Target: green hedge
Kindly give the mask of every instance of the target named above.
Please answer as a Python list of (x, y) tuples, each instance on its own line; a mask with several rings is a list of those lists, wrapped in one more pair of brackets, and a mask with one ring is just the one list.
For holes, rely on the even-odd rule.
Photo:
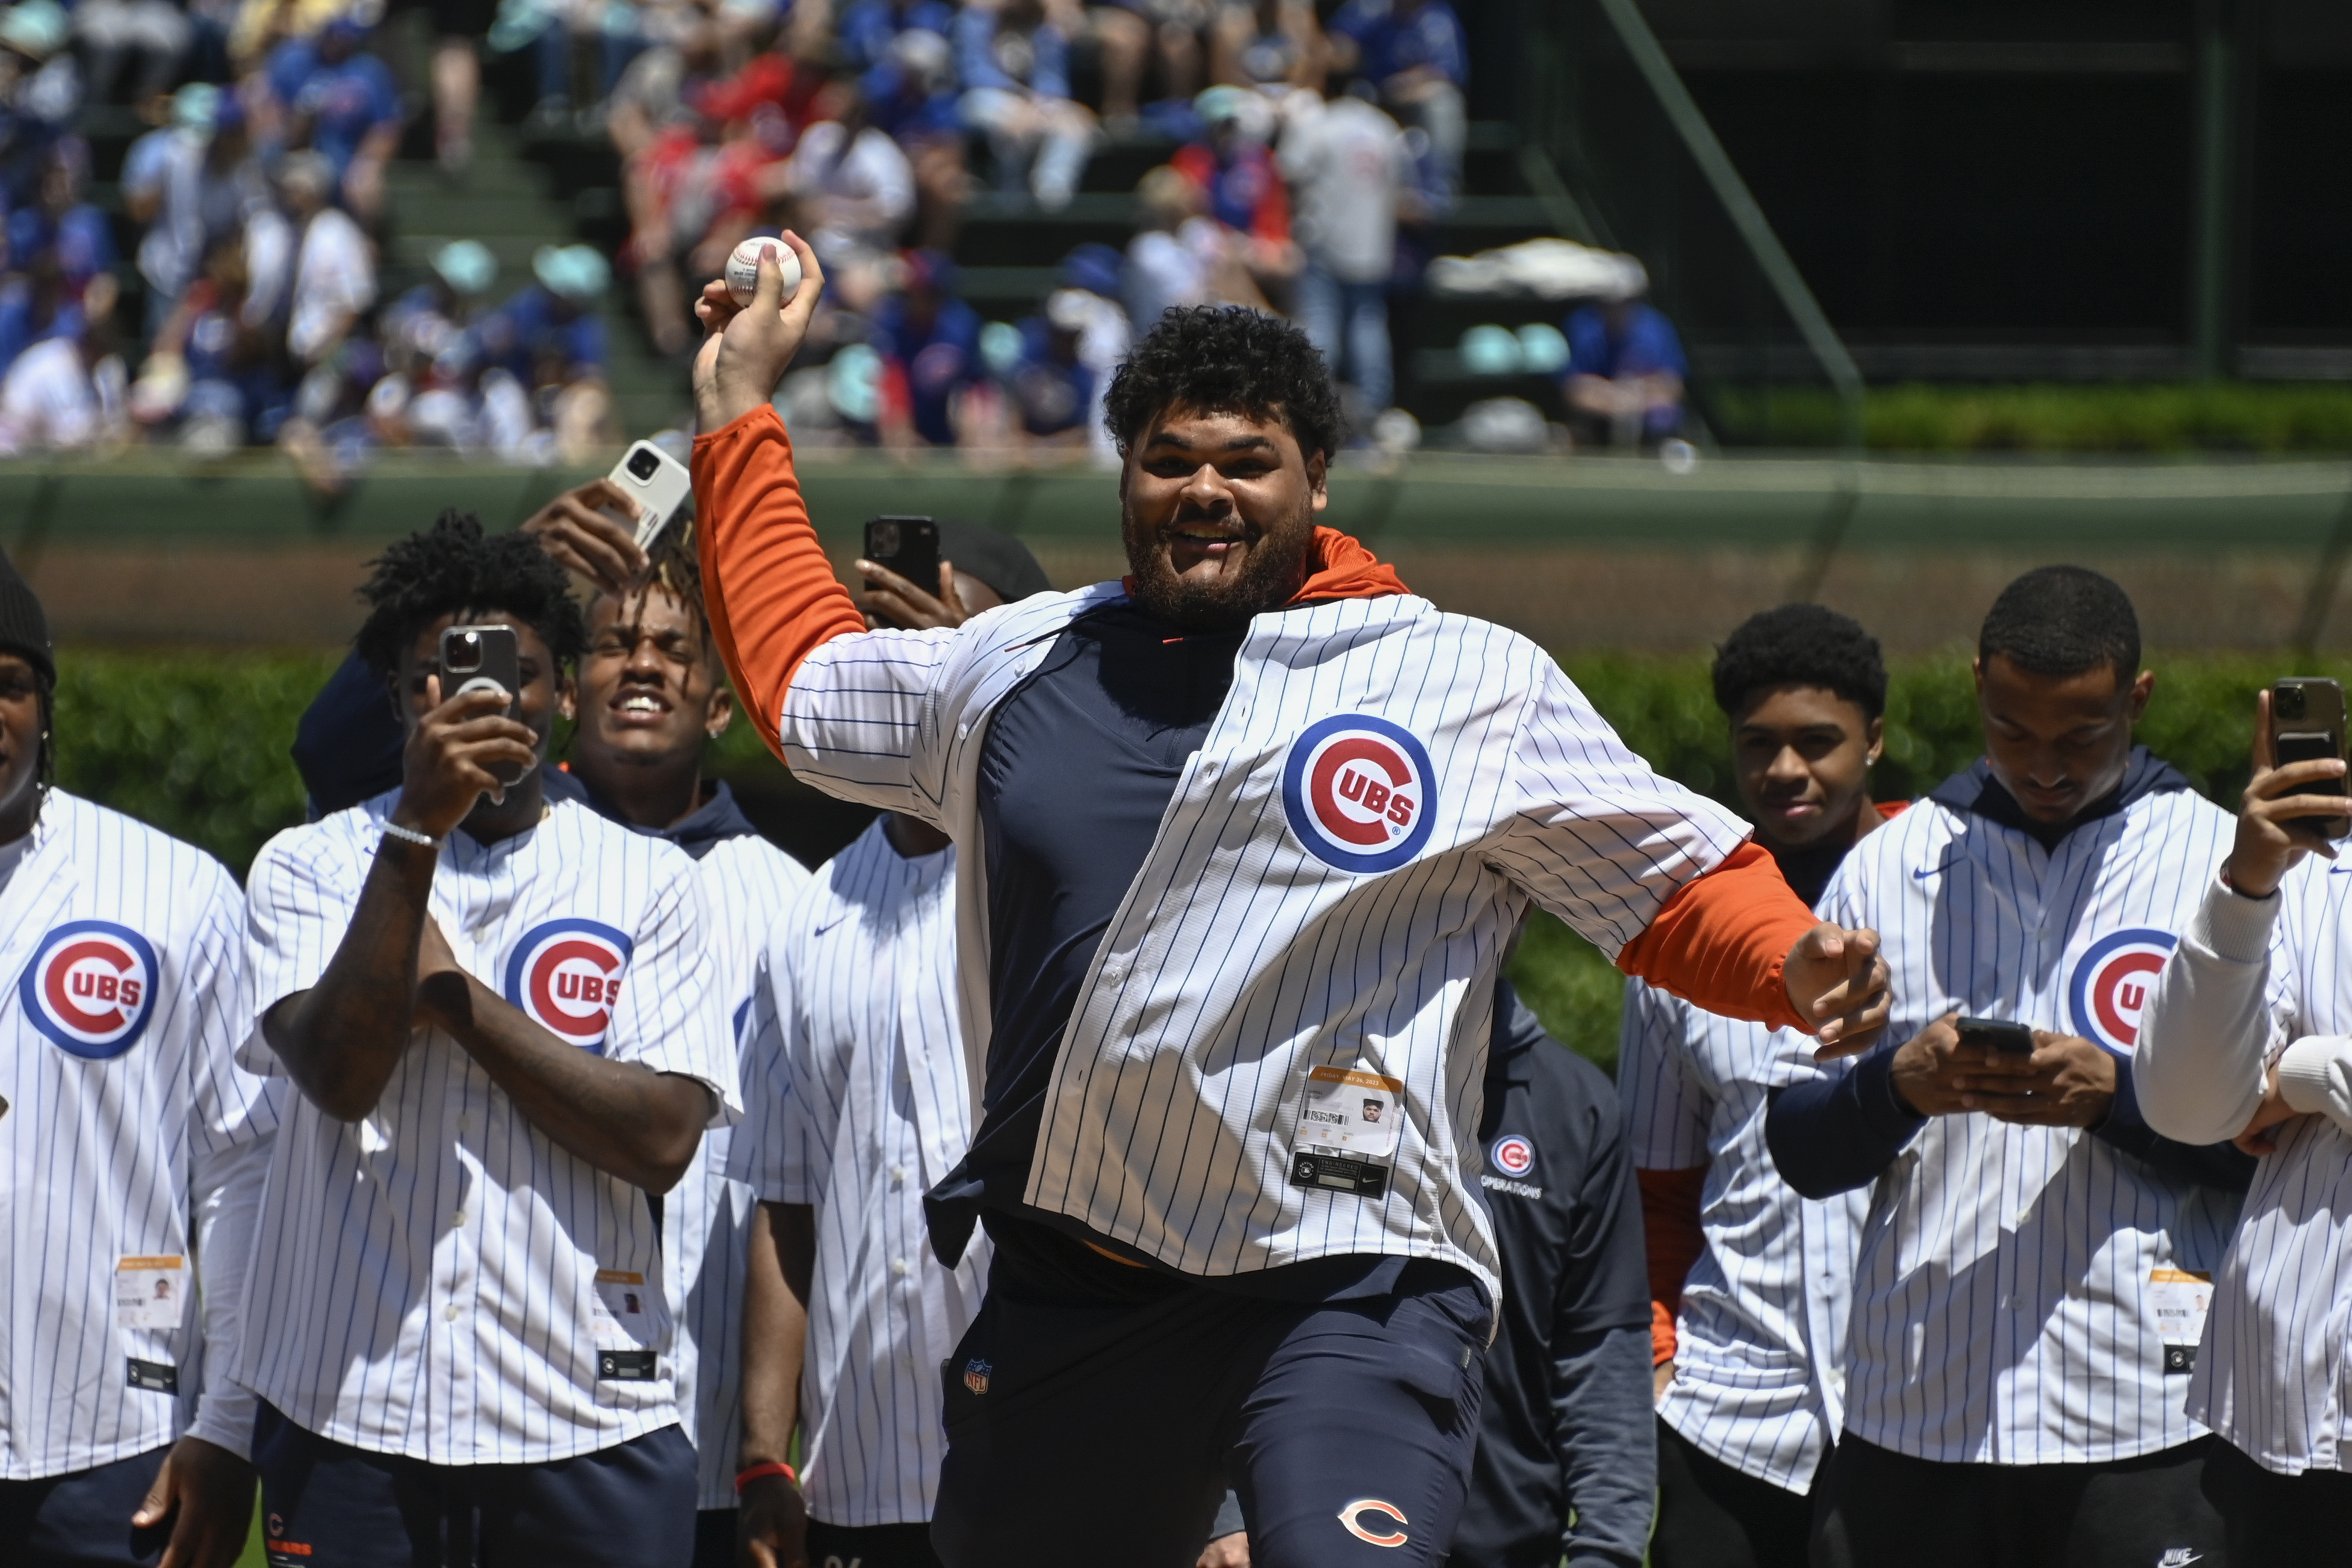
[[(271, 653), (140, 654), (69, 650), (62, 659), (58, 722), (59, 782), (204, 846), (241, 873), (265, 839), (302, 816), (303, 792), (287, 755), (297, 717), (336, 662), (331, 654)], [(1587, 654), (1567, 660), (1567, 670), (1633, 747), (1667, 775), (1718, 800), (1730, 800), (1729, 758), (1723, 721), (1709, 695), (1704, 658)], [(2225, 656), (2158, 657), (2158, 685), (2140, 737), (2217, 800), (2231, 805), (2246, 779), (2253, 692), (2285, 668), (2275, 660)], [(1884, 800), (1916, 796), (1979, 755), (1978, 720), (1963, 652), (1900, 664), (1894, 670), (1878, 792)], [(1619, 978), (1599, 954), (1548, 917), (1538, 917), (1515, 962), (1513, 977), (1554, 1034), (1605, 1066), (1615, 1060)], [(716, 749), (715, 770), (748, 782), (772, 781), (777, 769), (748, 724), (737, 724)], [(2312, 672), (2352, 681), (2352, 664), (2325, 661)]]
[[(2334, 454), (2352, 451), (2352, 386), (2336, 383), (2154, 383), (1970, 385), (1906, 383), (1869, 389), (1864, 407), (1864, 444), (1872, 450), (1927, 453), (2006, 452), (2154, 454), (2198, 453)], [(1726, 427), (1772, 445), (1832, 445), (1841, 438), (1842, 409), (1827, 390), (1803, 387), (1724, 388), (1715, 393)]]

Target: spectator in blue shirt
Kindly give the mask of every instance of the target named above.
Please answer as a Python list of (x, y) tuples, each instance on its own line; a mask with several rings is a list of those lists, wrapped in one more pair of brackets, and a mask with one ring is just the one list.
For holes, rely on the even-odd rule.
[(1050, 211), (1066, 207), (1075, 193), (1092, 149), (1096, 125), (1091, 112), (1071, 99), (1067, 40), (1046, 16), (1041, 0), (975, 0), (955, 17), (953, 37), (957, 71), (964, 89), (960, 107), (966, 125), (987, 135), (1005, 188), (1017, 191), (1024, 178), (1039, 205)]
[(1383, 107), (1404, 126), (1420, 128), (1428, 137), (1446, 199), (1460, 192), (1463, 154), (1466, 140), (1466, 45), (1461, 23), (1448, 0), (1347, 0), (1328, 25), (1335, 68), (1341, 74), (1363, 74), (1378, 83)]
[(609, 285), (609, 265), (589, 246), (542, 246), (534, 259), (535, 281), (476, 323), (468, 333), (484, 364), (506, 370), (525, 388), (602, 375), (608, 358), (604, 325), (593, 308)]
[(885, 63), (892, 40), (908, 29), (920, 29), (946, 37), (953, 28), (955, 11), (940, 0), (855, 0), (840, 15), (835, 38), (843, 63), (861, 74)]
[(37, 203), (8, 214), (6, 232), (9, 266), (21, 270), (42, 254), (53, 256), (65, 285), (77, 300), (91, 278), (113, 267), (116, 254), (110, 225), (105, 214), (83, 199), (89, 169), (89, 147), (78, 137), (65, 137), (51, 146), (43, 157), (41, 180)]
[[(919, 245), (945, 249), (952, 245), (961, 207), (968, 194), (967, 152), (950, 43), (944, 32), (910, 26), (888, 39), (876, 63), (865, 69), (857, 83), (869, 122), (892, 137), (905, 152), (913, 169), (917, 195), (917, 235)], [(922, 0), (912, 9), (924, 12), (930, 0)]]
[(1618, 300), (1587, 305), (1571, 313), (1563, 325), (1570, 353), (1563, 384), (1572, 430), (1580, 441), (1600, 439), (1620, 447), (1652, 444), (1676, 435), (1681, 428), (1686, 361), (1675, 329), (1662, 313), (1636, 295)]
[(372, 223), (383, 211), (384, 166), (397, 150), (402, 126), (401, 99), (388, 67), (373, 54), (362, 51), (367, 30), (347, 17), (339, 17), (324, 26), (314, 40), (289, 39), (272, 51), (266, 72), (271, 93), (289, 119), (289, 141), (321, 152), (332, 163), (343, 204), (364, 222)]
[(952, 295), (954, 264), (937, 251), (915, 251), (906, 257), (907, 275), (903, 292), (884, 298), (872, 318), (873, 346), (882, 356), (885, 390), (880, 422), (885, 443), (901, 448), (919, 441), (940, 447), (959, 444), (961, 394), (982, 382), (986, 371), (980, 352), (981, 318), (971, 306)]

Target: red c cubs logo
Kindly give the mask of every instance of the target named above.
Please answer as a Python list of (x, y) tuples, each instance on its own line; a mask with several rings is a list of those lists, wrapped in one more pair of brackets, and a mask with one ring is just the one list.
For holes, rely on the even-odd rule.
[[(1384, 1528), (1391, 1519), (1399, 1528), (1410, 1522), (1396, 1505), (1378, 1499), (1359, 1499), (1346, 1504), (1339, 1512), (1339, 1521), (1351, 1535), (1376, 1546), (1393, 1548), (1406, 1544), (1409, 1538), (1402, 1528), (1392, 1530)], [(1363, 1519), (1371, 1516), (1369, 1527)]]
[(1361, 873), (1390, 871), (1411, 861), (1430, 837), (1435, 804), (1433, 773), (1427, 752), (1415, 736), (1389, 721), (1370, 715), (1350, 714), (1327, 718), (1310, 727), (1292, 743), (1284, 770), (1284, 809), (1294, 833), (1314, 856), (1342, 870)]
[(633, 939), (613, 927), (583, 918), (545, 922), (528, 932), (514, 950), (508, 966), (505, 992), (508, 1000), (563, 1041), (601, 1053), (634, 948)]
[(1525, 1176), (1535, 1163), (1534, 1149), (1528, 1139), (1520, 1134), (1507, 1134), (1497, 1139), (1490, 1148), (1488, 1154), (1489, 1164), (1501, 1175), (1514, 1178)]
[(2178, 942), (2173, 934), (2150, 928), (2133, 928), (2114, 933), (2095, 943), (2075, 964), (2069, 990), (2074, 1029), (2079, 1035), (2115, 1051), (2130, 1052), (2135, 1046), (2143, 1009), (2158, 976)]
[(44, 1036), (69, 1053), (90, 1061), (109, 1060), (127, 1052), (143, 1032), (153, 1008), (158, 965), (152, 946), (139, 933), (108, 921), (84, 920), (61, 925), (45, 936), (19, 979), (19, 998), (27, 1018)]

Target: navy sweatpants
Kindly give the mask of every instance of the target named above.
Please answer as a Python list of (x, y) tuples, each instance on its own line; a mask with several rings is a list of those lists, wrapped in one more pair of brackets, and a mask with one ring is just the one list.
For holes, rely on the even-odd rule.
[(438, 1466), (345, 1446), (302, 1428), (265, 1402), (257, 1419), (253, 1459), (261, 1479), (265, 1552), (271, 1568), (689, 1568), (697, 1535), (698, 1457), (678, 1426), (671, 1425), (608, 1448), (546, 1464)]
[(100, 1565), (152, 1564), (158, 1562), (168, 1541), (170, 1521), (144, 1530), (134, 1530), (131, 1521), (171, 1449), (169, 1445), (89, 1469), (37, 1480), (0, 1481), (0, 1563), (10, 1568), (97, 1568)]
[(1442, 1563), (1464, 1500), (1477, 1433), (1490, 1310), (1483, 1289), (1461, 1270), (1432, 1264), (1412, 1270), (1397, 1294), (1322, 1303), (1273, 1301), (1155, 1274), (1137, 1281), (1137, 1300), (1076, 1299), (1000, 1247), (982, 1311), (944, 1368), (948, 1445), (930, 1536), (945, 1568), (1024, 1568), (1038, 1563), (1117, 1563), (1123, 1568), (1191, 1568), (1229, 1483), (1239, 1494), (1257, 1568), (1397, 1568)]

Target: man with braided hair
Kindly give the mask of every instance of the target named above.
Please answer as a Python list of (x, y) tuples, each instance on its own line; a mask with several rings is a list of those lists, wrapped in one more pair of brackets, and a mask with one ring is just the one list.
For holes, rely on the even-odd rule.
[[(562, 569), (529, 536), (486, 537), (474, 518), (446, 512), (432, 529), (395, 542), (375, 564), (356, 649), (403, 711), (407, 736), (399, 788), (274, 839), (256, 860), (247, 893), (252, 1031), (239, 1055), (252, 1070), (291, 1079), (251, 1277), (236, 1378), (262, 1399), (253, 1440), (273, 1557), (390, 1567), (502, 1560), (686, 1568), (695, 1538), (696, 1456), (679, 1423), (674, 1328), (656, 1205), (694, 1167), (704, 1129), (740, 1116), (737, 1061), (701, 880), (687, 853), (545, 789), (546, 748), (589, 638)], [(519, 691), (442, 692), (437, 643), (457, 625), (510, 629), (520, 647)]]

